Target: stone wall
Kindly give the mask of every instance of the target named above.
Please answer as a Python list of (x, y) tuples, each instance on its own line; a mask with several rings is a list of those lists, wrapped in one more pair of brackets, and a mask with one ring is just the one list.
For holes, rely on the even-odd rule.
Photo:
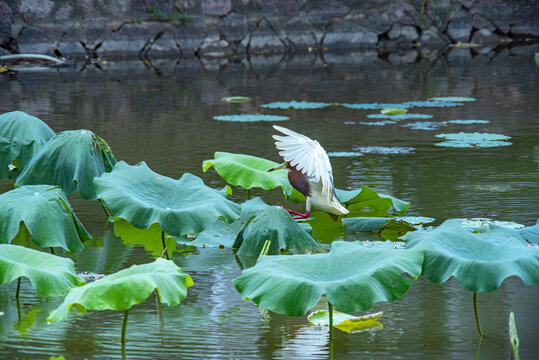
[(539, 39), (539, 0), (407, 0), (397, 1), (375, 0), (118, 0), (0, 0), (0, 55), (11, 53), (35, 53), (69, 57), (109, 58), (120, 57), (136, 57), (147, 59), (163, 57), (242, 57), (255, 54), (332, 51), (352, 53), (366, 51), (390, 53), (415, 49), (440, 49), (452, 44), (459, 46), (471, 43), (489, 49), (512, 41), (537, 43)]

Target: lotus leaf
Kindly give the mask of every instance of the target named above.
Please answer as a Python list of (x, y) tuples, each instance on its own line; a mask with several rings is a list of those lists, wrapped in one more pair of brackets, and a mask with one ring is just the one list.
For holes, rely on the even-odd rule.
[(480, 147), (491, 147), (508, 146), (513, 143), (506, 141), (502, 141), (512, 138), (501, 134), (477, 133), (468, 133), (460, 132), (462, 133), (448, 134), (437, 134), (436, 137), (446, 138), (450, 141), (435, 143), (436, 146), (453, 147), (473, 147), (471, 148)]
[(47, 297), (62, 296), (68, 293), (70, 289), (82, 285), (86, 281), (76, 276), (74, 262), (70, 259), (61, 257), (16, 245), (6, 244), (0, 244), (0, 284), (9, 284), (14, 280), (24, 276), (29, 279), (39, 296)]
[(209, 247), (223, 246), (231, 248), (238, 234), (243, 228), (244, 224), (240, 219), (230, 224), (226, 224), (221, 220), (217, 220), (216, 222), (200, 233), (199, 233), (195, 239), (191, 241), (179, 240), (178, 242), (192, 246)]
[(347, 205), (350, 210), (366, 208), (370, 208), (371, 210), (382, 211), (387, 211), (392, 207), (401, 215), (406, 212), (410, 204), (410, 203), (401, 200), (388, 195), (380, 194), (364, 185), (360, 189), (347, 191), (343, 190), (335, 189), (336, 194), (343, 204)]
[(426, 107), (430, 108), (435, 107), (450, 107), (463, 106), (464, 104), (459, 102), (443, 101), (438, 101), (430, 100), (428, 101), (413, 101), (402, 103), (407, 107)]
[(401, 125), (401, 126), (410, 128), (413, 130), (436, 130), (444, 126), (448, 126), (446, 122), (433, 122), (426, 121), (422, 122), (417, 122), (409, 123)]
[(378, 126), (383, 126), (392, 124), (396, 124), (396, 122), (395, 121), (385, 120), (385, 121), (367, 122), (360, 122), (361, 125)]
[[(423, 252), (414, 250), (400, 250), (385, 248), (365, 248), (358, 242), (349, 242), (337, 241), (332, 244), (331, 251), (326, 254), (279, 256), (262, 256), (254, 267), (243, 271), (241, 276), (233, 280), (235, 287), (245, 299), (249, 299), (265, 309), (290, 316), (302, 316), (320, 300), (321, 296), (325, 293), (329, 302), (341, 311), (348, 313), (368, 310), (376, 302), (392, 302), (402, 296), (413, 282), (420, 275), (423, 261)], [(409, 276), (403, 276), (406, 272)]]
[(393, 120), (412, 119), (426, 119), (431, 118), (434, 116), (429, 114), (423, 114), (407, 113), (405, 114), (397, 114), (393, 115), (379, 114), (371, 114), (367, 115), (368, 118), (387, 119)]
[(488, 120), (451, 120), (447, 122), (449, 123), (460, 124), (486, 124), (491, 122)]
[[(348, 333), (352, 333), (382, 329), (383, 328), (382, 324), (377, 321), (383, 314), (383, 312), (379, 312), (361, 316), (355, 316), (337, 311), (333, 311), (333, 326)], [(327, 310), (318, 310), (318, 311), (311, 313), (308, 317), (309, 322), (314, 325), (321, 326), (329, 326), (329, 314)]]
[(266, 104), (260, 106), (264, 108), (275, 109), (288, 109), (292, 110), (299, 109), (316, 109), (325, 108), (334, 105), (330, 103), (320, 102), (293, 101), (288, 102), (274, 102)]
[(224, 218), (228, 222), (232, 222), (239, 217), (240, 206), (227, 199), (224, 192), (210, 188), (197, 176), (185, 172), (179, 180), (159, 175), (151, 170), (145, 162), (132, 166), (120, 160), (110, 173), (105, 173), (94, 181), (97, 194), (113, 212), (118, 217), (124, 219), (134, 226), (140, 229), (146, 229), (157, 222), (165, 233), (175, 236), (201, 232), (220, 218)]
[(0, 115), (0, 179), (14, 179), (19, 175), (21, 170), (26, 166), (34, 154), (36, 154), (46, 142), (50, 140), (55, 134), (52, 129), (39, 119), (21, 111), (13, 111)]
[(330, 157), (357, 157), (362, 156), (364, 155), (360, 152), (329, 152), (326, 154)]
[(457, 140), (470, 141), (481, 140), (494, 141), (507, 140), (512, 137), (501, 134), (481, 133), (471, 133), (459, 132), (461, 133), (445, 134), (438, 134), (434, 136), (444, 138), (448, 140)]
[(296, 223), (286, 210), (277, 206), (273, 206), (260, 211), (249, 221), (238, 235), (232, 247), (238, 248), (237, 255), (254, 256), (259, 255), (267, 239), (272, 242), (270, 243), (268, 254), (276, 255), (280, 254), (282, 249), (293, 254), (323, 251), (323, 250), (309, 233), (303, 230), (303, 227)]
[(433, 101), (437, 101), (456, 102), (467, 102), (476, 101), (476, 99), (472, 97), (435, 97), (428, 100)]
[(402, 108), (390, 107), (389, 108), (385, 108), (381, 110), (381, 114), (390, 115), (400, 114), (404, 114), (407, 113), (407, 110)]
[(158, 257), (154, 262), (141, 265), (135, 265), (97, 280), (84, 286), (71, 290), (64, 300), (62, 304), (51, 313), (47, 320), (51, 322), (65, 320), (68, 316), (68, 312), (74, 309), (83, 314), (88, 310), (128, 310), (133, 306), (144, 301), (156, 290), (161, 303), (165, 303), (169, 306), (175, 306), (187, 296), (187, 288), (193, 285), (190, 275), (182, 273), (180, 268), (172, 262)]
[(229, 97), (225, 97), (221, 98), (221, 101), (226, 102), (239, 103), (248, 102), (252, 100), (250, 97), (238, 96), (233, 96)]
[(285, 116), (274, 115), (254, 114), (241, 114), (237, 115), (224, 115), (214, 116), (213, 119), (218, 121), (239, 122), (249, 122), (270, 121), (285, 121), (290, 119), (289, 117)]
[(16, 186), (39, 184), (47, 184), (60, 186), (67, 195), (76, 189), (80, 197), (89, 200), (97, 199), (93, 183), (93, 179), (105, 172), (111, 171), (116, 161), (109, 147), (104, 140), (88, 130), (72, 130), (58, 133), (48, 142), (42, 148), (31, 160), (17, 179)]
[(343, 224), (345, 233), (370, 232), (374, 232), (379, 233), (383, 239), (388, 239), (394, 241), (398, 240), (409, 231), (413, 231), (417, 230), (416, 228), (406, 221), (401, 219), (395, 218), (373, 217), (355, 217), (353, 218), (343, 218)]
[(359, 151), (363, 153), (376, 154), (407, 154), (412, 152), (416, 149), (412, 147), (393, 147), (371, 146), (367, 146), (365, 147), (361, 147), (353, 148), (353, 150)]
[(0, 195), (0, 243), (10, 243), (22, 230), (21, 223), (32, 238), (33, 243), (42, 247), (60, 247), (68, 251), (77, 252), (83, 249), (82, 242), (91, 238), (73, 211), (66, 196), (59, 187), (47, 185), (26, 185), (9, 191)]
[(251, 189), (255, 187), (261, 188), (265, 190), (269, 190), (280, 187), (287, 198), (299, 200), (303, 197), (300, 193), (291, 186), (288, 180), (288, 170), (284, 169), (268, 172), (268, 170), (280, 165), (280, 164), (266, 159), (249, 155), (221, 152), (216, 152), (213, 159), (204, 161), (202, 165), (204, 173), (213, 166), (219, 175), (228, 183), (235, 186), (240, 186), (245, 189)]
[(525, 284), (530, 285), (539, 282), (539, 249), (529, 246), (524, 239), (516, 234), (513, 229), (497, 228), (477, 233), (473, 233), (462, 227), (459, 221), (451, 218), (433, 230), (421, 230), (409, 233), (405, 235), (406, 248), (423, 250), (425, 254), (425, 262), (423, 268), (423, 275), (436, 284), (444, 282), (452, 276), (464, 287), (473, 292), (488, 292), (495, 291), (508, 276), (519, 276)]
[(402, 109), (406, 108), (406, 106), (402, 104), (398, 104), (378, 103), (355, 103), (349, 104), (351, 103), (345, 104), (341, 104), (341, 105), (347, 108), (353, 109), (372, 110), (388, 108), (398, 108)]

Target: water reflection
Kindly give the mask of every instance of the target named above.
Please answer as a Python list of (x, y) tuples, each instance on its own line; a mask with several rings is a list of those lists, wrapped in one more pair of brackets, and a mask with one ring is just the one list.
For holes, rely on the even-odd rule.
[[(329, 151), (347, 151), (360, 146), (390, 146), (415, 147), (413, 153), (392, 155), (370, 154), (354, 158), (332, 158), (336, 188), (355, 189), (363, 185), (412, 203), (407, 214), (436, 217), (438, 224), (447, 218), (488, 217), (531, 225), (537, 220), (539, 105), (535, 97), (539, 74), (528, 57), (509, 56), (503, 53), (455, 57), (397, 65), (371, 54), (310, 56), (283, 62), (253, 58), (244, 63), (201, 63), (195, 60), (169, 65), (157, 71), (138, 62), (107, 64), (103, 70), (93, 67), (21, 73), (14, 79), (0, 78), (0, 110), (23, 110), (42, 119), (56, 131), (86, 128), (106, 139), (117, 159), (133, 164), (144, 161), (156, 172), (177, 179), (186, 171), (202, 177), (207, 185), (220, 188), (225, 184), (214, 171), (202, 172), (201, 161), (212, 158), (215, 151), (239, 152), (281, 161), (271, 138), (271, 123), (227, 123), (212, 120), (215, 115), (258, 113), (285, 115), (292, 119), (282, 124), (318, 140)], [(174, 308), (162, 307), (162, 322), (152, 297), (130, 311), (125, 352), (127, 358), (303, 358), (308, 359), (327, 358), (329, 353), (327, 328), (309, 326), (306, 317), (291, 318), (263, 311), (241, 298), (230, 281), (240, 274), (242, 265), (229, 249), (207, 248), (173, 255), (173, 260), (195, 280), (186, 299)], [(458, 359), (474, 357), (477, 341), (471, 293), (452, 280), (439, 286), (420, 278), (401, 299), (392, 304), (377, 304), (371, 311), (383, 311), (381, 331), (350, 334), (335, 330), (334, 359), (385, 358)], [(60, 355), (70, 358), (121, 358), (120, 336), (123, 312), (93, 312), (48, 326), (45, 319), (62, 299), (39, 299), (30, 284), (23, 280), (20, 319), (14, 298), (16, 282), (0, 288), (0, 352), (7, 358), (32, 359)], [(532, 358), (537, 352), (538, 287), (525, 287), (519, 279), (509, 278), (495, 293), (479, 294), (479, 312), (485, 336), (480, 347), (480, 358), (491, 359), (510, 357), (507, 330), (509, 311), (515, 311), (522, 358)], [(436, 131), (417, 131), (397, 124), (380, 127), (358, 125), (373, 111), (333, 107), (311, 111), (265, 110), (259, 106), (265, 102), (298, 100), (346, 103), (425, 100), (434, 96), (468, 96), (478, 100), (457, 108), (421, 109), (436, 121), (463, 119), (486, 119), (490, 124), (463, 125), (453, 124)], [(141, 246), (127, 246), (114, 232), (97, 202), (88, 202), (72, 195), (69, 199), (80, 220), (94, 237), (82, 253), (72, 256), (79, 270), (107, 274), (135, 264), (150, 262), (154, 256)], [(512, 136), (513, 145), (507, 148), (471, 149), (435, 148), (435, 133), (460, 131), (501, 133)], [(262, 196), (269, 204), (282, 201), (281, 191), (264, 192), (254, 189), (251, 196)], [(225, 96), (250, 96), (253, 101), (239, 104), (220, 102)], [(245, 191), (234, 188), (233, 201), (245, 201)], [(7, 191), (13, 184), (0, 182), (0, 191)], [(322, 299), (318, 309), (327, 306)]]

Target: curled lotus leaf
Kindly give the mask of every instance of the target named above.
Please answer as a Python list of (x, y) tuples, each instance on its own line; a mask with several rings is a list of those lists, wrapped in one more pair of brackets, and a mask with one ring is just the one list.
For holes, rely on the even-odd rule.
[(88, 310), (128, 310), (133, 306), (146, 300), (155, 291), (158, 295), (161, 302), (173, 307), (187, 296), (187, 288), (193, 285), (190, 275), (182, 273), (181, 269), (171, 261), (160, 258), (157, 258), (154, 262), (141, 265), (135, 265), (99, 279), (84, 286), (71, 290), (61, 305), (50, 314), (47, 320), (53, 322), (67, 319), (69, 312), (74, 309), (83, 314)]
[(241, 276), (233, 280), (235, 287), (245, 299), (251, 300), (263, 308), (289, 316), (301, 316), (317, 304), (323, 294), (326, 294), (327, 300), (339, 310), (348, 313), (368, 310), (376, 302), (392, 302), (402, 296), (413, 282), (421, 273), (423, 258), (423, 251), (385, 248), (367, 248), (356, 242), (337, 241), (332, 244), (331, 251), (325, 254), (277, 256), (261, 256), (254, 267), (243, 271)]
[(50, 140), (55, 134), (53, 130), (41, 120), (35, 117), (20, 111), (13, 111), (0, 115), (0, 179), (14, 179), (19, 175), (21, 170), (26, 166), (34, 154), (38, 152), (46, 142)]
[(110, 173), (105, 173), (94, 181), (98, 198), (103, 200), (116, 216), (125, 220), (137, 228), (146, 229), (157, 222), (165, 233), (175, 236), (201, 232), (221, 217), (228, 223), (236, 220), (239, 216), (240, 206), (227, 199), (224, 192), (206, 186), (200, 177), (187, 173), (177, 180), (157, 174), (150, 169), (145, 162), (132, 166), (120, 160)]
[(59, 133), (43, 146), (23, 170), (17, 179), (16, 186), (42, 184), (57, 185), (68, 195), (76, 189), (80, 197), (89, 200), (97, 199), (93, 183), (93, 178), (112, 170), (116, 160), (110, 148), (103, 139), (88, 130), (71, 130)]
[(381, 194), (363, 185), (360, 189), (352, 190), (345, 190), (335, 189), (336, 194), (343, 204), (345, 204), (350, 210), (364, 208), (370, 208), (371, 210), (382, 211), (386, 211), (393, 207), (398, 214), (404, 214), (409, 207), (410, 203), (396, 198), (389, 195)]
[(384, 108), (381, 110), (381, 114), (390, 115), (400, 114), (404, 114), (407, 113), (407, 110), (403, 108), (393, 107), (387, 107), (389, 108)]
[(432, 230), (420, 230), (407, 233), (404, 237), (407, 249), (416, 249), (424, 251), (425, 257), (423, 268), (423, 274), (426, 278), (435, 283), (443, 283), (452, 276), (464, 287), (473, 292), (489, 292), (497, 290), (505, 278), (512, 276), (519, 276), (525, 284), (530, 285), (539, 282), (539, 249), (528, 244), (523, 234), (535, 234), (539, 225), (535, 225), (532, 229), (509, 229), (497, 227), (474, 233), (463, 227), (459, 220), (453, 219), (446, 221), (438, 227)]
[(21, 246), (8, 244), (0, 244), (0, 284), (8, 284), (16, 279), (24, 276), (28, 278), (39, 296), (47, 297), (62, 296), (66, 294), (73, 288), (83, 285), (85, 281), (77, 276), (75, 272), (75, 267), (72, 260)]
[(9, 191), (0, 195), (0, 239), (0, 243), (10, 243), (20, 234), (25, 237), (27, 231), (31, 238), (32, 242), (41, 247), (61, 247), (67, 251), (76, 252), (83, 250), (82, 242), (91, 238), (75, 214), (66, 196), (60, 188), (48, 185), (25, 185)]

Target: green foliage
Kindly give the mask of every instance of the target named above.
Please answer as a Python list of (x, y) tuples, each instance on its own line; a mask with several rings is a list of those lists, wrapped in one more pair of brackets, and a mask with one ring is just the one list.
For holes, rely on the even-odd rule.
[(295, 101), (290, 101), (288, 102), (274, 102), (261, 105), (261, 107), (271, 109), (284, 109), (288, 110), (307, 109), (319, 109), (328, 107), (333, 105), (335, 105), (331, 103), (319, 102)]
[(80, 197), (89, 200), (96, 200), (96, 195), (93, 183), (93, 178), (111, 170), (116, 160), (110, 148), (105, 141), (90, 131), (86, 130), (72, 130), (58, 133), (48, 142), (42, 148), (31, 160), (17, 179), (16, 186), (40, 184), (56, 185), (62, 188), (67, 195), (76, 189)]
[(73, 288), (81, 285), (86, 282), (82, 279), (76, 276), (74, 264), (72, 260), (16, 245), (6, 244), (0, 244), (0, 284), (8, 284), (17, 279), (24, 276), (29, 279), (39, 296), (47, 297), (62, 296), (66, 294)]
[(187, 296), (187, 288), (193, 285), (193, 281), (189, 275), (182, 273), (180, 268), (171, 261), (158, 258), (154, 262), (141, 265), (134, 265), (128, 268), (107, 276), (81, 287), (71, 290), (64, 300), (62, 304), (51, 313), (47, 320), (53, 322), (67, 319), (69, 311), (74, 309), (83, 314), (88, 310), (128, 310), (133, 306), (144, 301), (156, 290), (161, 303), (165, 303), (169, 306), (175, 306)]
[[(246, 300), (251, 300), (263, 308), (290, 316), (302, 316), (319, 301), (321, 296), (325, 293), (329, 302), (342, 311), (349, 313), (367, 310), (375, 303), (380, 301), (391, 302), (401, 297), (420, 274), (423, 261), (423, 252), (414, 250), (400, 250), (384, 248), (365, 248), (361, 244), (338, 241), (333, 243), (331, 251), (326, 254), (277, 256), (264, 256), (259, 258), (256, 266), (243, 271), (241, 276), (233, 280), (235, 287)], [(403, 276), (404, 272), (411, 276)]]
[(513, 312), (510, 313), (509, 322), (509, 334), (511, 346), (511, 350), (512, 354), (511, 358), (515, 360), (519, 360), (519, 340), (516, 328), (516, 326)]
[(183, 8), (178, 5), (175, 5), (172, 12), (170, 16), (165, 16), (162, 11), (156, 10), (152, 7), (147, 7), (146, 12), (150, 17), (151, 20), (156, 21), (169, 22), (177, 26), (189, 24), (192, 21), (193, 17), (192, 15), (184, 12)]
[[(361, 316), (355, 316), (337, 311), (333, 311), (333, 326), (338, 329), (348, 333), (354, 333), (358, 332), (378, 330), (383, 328), (382, 324), (377, 321), (383, 314), (383, 312), (379, 312)], [(320, 310), (310, 314), (308, 317), (309, 322), (313, 325), (320, 326), (329, 326), (329, 312), (326, 310)]]
[(0, 195), (0, 239), (0, 243), (11, 243), (17, 235), (25, 236), (26, 230), (34, 243), (42, 247), (61, 247), (68, 251), (77, 252), (83, 249), (82, 243), (91, 237), (80, 222), (70, 205), (66, 196), (58, 187), (47, 185), (25, 185)]
[(94, 179), (96, 192), (99, 198), (103, 200), (116, 216), (124, 219), (134, 226), (140, 229), (148, 229), (152, 224), (159, 223), (161, 228), (165, 233), (176, 236), (201, 232), (221, 217), (231, 223), (239, 217), (240, 206), (226, 199), (226, 193), (210, 188), (197, 176), (187, 173), (178, 180), (159, 175), (151, 170), (144, 162), (131, 166), (120, 160), (111, 172)]
[(28, 163), (34, 154), (38, 152), (46, 142), (50, 140), (55, 134), (44, 122), (37, 118), (20, 111), (13, 111), (0, 115), (0, 179), (15, 179), (19, 175), (21, 171)]
[(364, 185), (359, 189), (347, 191), (343, 190), (335, 189), (336, 194), (341, 201), (350, 211), (349, 217), (353, 215), (354, 210), (361, 210), (365, 208), (368, 208), (375, 211), (388, 211), (392, 207), (397, 213), (401, 215), (405, 213), (411, 203), (384, 194), (380, 194)]
[[(455, 277), (462, 286), (473, 292), (489, 292), (497, 290), (505, 278), (512, 276), (519, 276), (525, 284), (530, 285), (539, 282), (539, 249), (530, 246), (520, 234), (533, 233), (532, 229), (523, 229), (517, 230), (501, 228), (488, 229), (475, 233), (463, 228), (458, 220), (453, 219), (446, 221), (441, 225), (433, 230), (423, 230), (411, 232), (405, 234), (406, 248), (422, 250), (425, 254), (425, 261), (422, 275), (434, 283), (442, 283), (451, 277)], [(538, 224), (532, 228), (539, 228)]]
[(345, 233), (371, 232), (379, 233), (383, 239), (393, 240), (394, 241), (398, 239), (409, 231), (415, 231), (416, 229), (409, 222), (395, 218), (379, 217), (355, 217), (351, 218), (343, 218), (342, 220)]

